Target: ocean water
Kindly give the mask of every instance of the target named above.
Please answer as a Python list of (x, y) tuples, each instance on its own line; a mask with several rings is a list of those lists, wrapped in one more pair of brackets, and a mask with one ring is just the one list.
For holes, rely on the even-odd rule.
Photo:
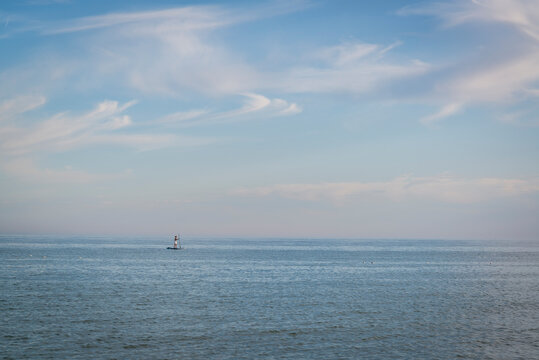
[(0, 357), (7, 359), (386, 359), (539, 359), (539, 245), (508, 242), (379, 240), (185, 239), (183, 251), (164, 250), (173, 243), (171, 239), (143, 238), (0, 236)]

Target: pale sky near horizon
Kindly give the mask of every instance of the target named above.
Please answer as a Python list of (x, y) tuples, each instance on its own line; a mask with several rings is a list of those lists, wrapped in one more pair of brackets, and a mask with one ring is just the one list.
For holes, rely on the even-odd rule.
[(0, 9), (0, 233), (37, 234), (182, 234), (186, 236), (216, 236), (539, 240), (539, 0), (374, 1), (159, 1), (3, 0)]

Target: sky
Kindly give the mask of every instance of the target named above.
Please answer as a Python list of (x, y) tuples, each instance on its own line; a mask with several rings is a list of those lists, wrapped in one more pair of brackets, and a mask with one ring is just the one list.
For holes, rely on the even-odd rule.
[(167, 235), (233, 237), (484, 239), (539, 241), (539, 3), (535, 0), (373, 1), (159, 1), (3, 0), (0, 4), (0, 234)]

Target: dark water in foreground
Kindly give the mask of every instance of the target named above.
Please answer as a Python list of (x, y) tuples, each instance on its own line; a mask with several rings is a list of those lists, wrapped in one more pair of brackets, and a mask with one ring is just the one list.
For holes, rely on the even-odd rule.
[(430, 241), (249, 240), (186, 240), (186, 251), (167, 251), (171, 239), (128, 238), (38, 237), (0, 236), (0, 353), (2, 358), (85, 359), (355, 359), (539, 359), (539, 245), (483, 242)]

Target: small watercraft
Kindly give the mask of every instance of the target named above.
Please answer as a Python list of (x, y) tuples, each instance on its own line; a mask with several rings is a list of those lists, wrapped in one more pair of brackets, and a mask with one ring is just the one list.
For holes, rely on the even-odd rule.
[(174, 243), (173, 247), (167, 247), (167, 249), (174, 250), (181, 250), (181, 244), (179, 242), (179, 236), (177, 235), (175, 235), (174, 239)]

